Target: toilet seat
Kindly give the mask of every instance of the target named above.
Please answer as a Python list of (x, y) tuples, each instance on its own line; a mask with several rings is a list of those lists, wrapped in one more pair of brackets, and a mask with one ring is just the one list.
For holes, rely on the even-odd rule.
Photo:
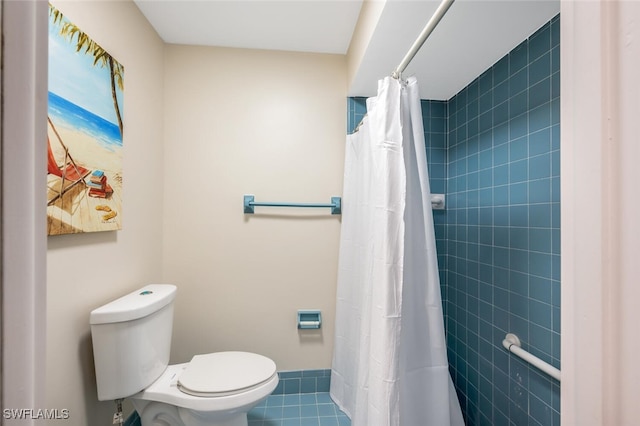
[(265, 382), (273, 378), (276, 373), (276, 364), (270, 359), (258, 354), (243, 352), (230, 351), (195, 355), (180, 375), (177, 383), (179, 390), (187, 394), (200, 397), (218, 397), (231, 395), (258, 387)]
[(134, 406), (142, 408), (150, 402), (159, 402), (183, 408), (204, 412), (232, 410), (239, 410), (243, 407), (252, 407), (256, 402), (265, 398), (274, 391), (279, 382), (278, 374), (274, 371), (273, 375), (265, 381), (243, 390), (234, 392), (229, 392), (225, 395), (220, 394), (209, 397), (196, 396), (186, 393), (179, 389), (178, 382), (185, 370), (189, 367), (190, 363), (168, 365), (163, 374), (153, 383), (145, 389), (130, 397), (134, 402)]

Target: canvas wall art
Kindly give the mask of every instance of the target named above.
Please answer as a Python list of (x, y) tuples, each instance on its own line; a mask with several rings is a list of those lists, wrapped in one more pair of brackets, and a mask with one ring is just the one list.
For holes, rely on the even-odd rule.
[(124, 66), (53, 6), (49, 4), (49, 59), (48, 94), (47, 229), (49, 235), (120, 230), (122, 225), (123, 98), (124, 84)]

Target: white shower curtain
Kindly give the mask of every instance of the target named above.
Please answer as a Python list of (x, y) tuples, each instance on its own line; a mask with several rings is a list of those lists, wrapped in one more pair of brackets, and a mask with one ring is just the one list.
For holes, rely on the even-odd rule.
[(462, 414), (448, 369), (440, 289), (421, 111), (417, 81), (412, 78), (404, 84), (388, 76), (379, 82), (378, 97), (367, 99), (367, 115), (357, 133), (347, 136), (336, 314), (336, 334), (331, 381), (331, 397), (351, 417), (353, 426), (464, 426)]

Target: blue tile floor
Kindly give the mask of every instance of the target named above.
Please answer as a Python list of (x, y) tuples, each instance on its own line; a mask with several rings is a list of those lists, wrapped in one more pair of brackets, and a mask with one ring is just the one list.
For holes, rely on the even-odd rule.
[(350, 419), (337, 406), (331, 399), (328, 392), (319, 393), (288, 394), (280, 395), (272, 395), (248, 413), (248, 426), (350, 426)]

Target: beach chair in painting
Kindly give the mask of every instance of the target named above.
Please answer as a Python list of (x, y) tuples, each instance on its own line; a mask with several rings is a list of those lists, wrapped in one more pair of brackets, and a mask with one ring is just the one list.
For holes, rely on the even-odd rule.
[(50, 205), (63, 196), (69, 190), (79, 184), (86, 186), (84, 179), (89, 175), (90, 170), (76, 164), (71, 155), (68, 149), (63, 142), (49, 118), (48, 121), (57, 137), (64, 150), (65, 155), (63, 165), (59, 166), (54, 156), (51, 146), (49, 138), (47, 138), (48, 146), (48, 151), (47, 172), (60, 178), (60, 184), (54, 187), (56, 188), (48, 187), (54, 193), (53, 197), (48, 199), (48, 205)]

